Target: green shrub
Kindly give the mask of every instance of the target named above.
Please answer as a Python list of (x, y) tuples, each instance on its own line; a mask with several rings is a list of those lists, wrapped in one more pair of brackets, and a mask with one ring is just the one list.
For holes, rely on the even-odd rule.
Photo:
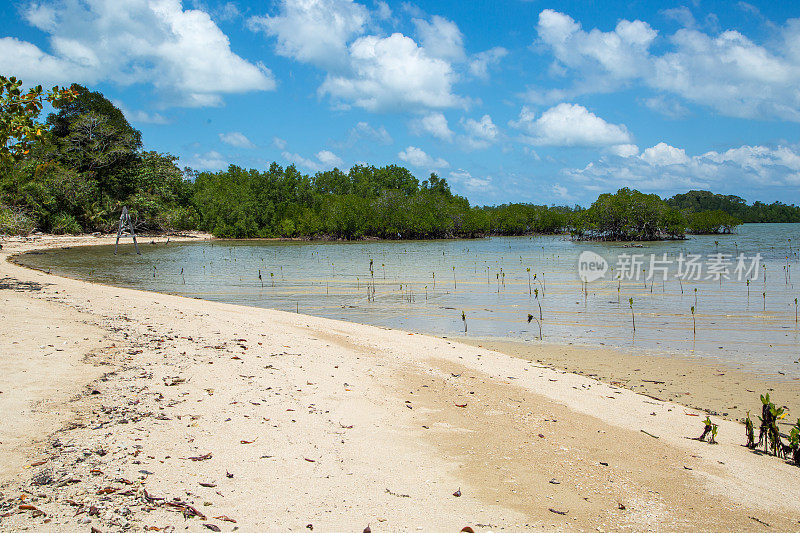
[(55, 215), (51, 220), (50, 227), (51, 232), (55, 234), (78, 234), (83, 232), (83, 230), (75, 218), (69, 214), (61, 212)]
[(36, 230), (36, 224), (35, 220), (23, 211), (6, 206), (0, 206), (0, 234), (21, 235), (27, 235)]

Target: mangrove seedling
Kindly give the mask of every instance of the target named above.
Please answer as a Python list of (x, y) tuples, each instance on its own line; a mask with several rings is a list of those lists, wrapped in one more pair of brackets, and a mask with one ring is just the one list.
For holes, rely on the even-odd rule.
[(258, 278), (260, 282), (261, 287), (263, 290), (263, 282), (261, 270), (259, 268), (258, 273)]
[(532, 314), (528, 313), (527, 317), (527, 321), (529, 324), (532, 320), (536, 319), (538, 327), (539, 327), (539, 340), (542, 340), (542, 330), (541, 321), (532, 315)]
[(467, 325), (465, 312), (462, 310), (461, 314), (461, 318), (464, 325), (464, 332), (467, 333)]
[(457, 287), (456, 279), (455, 266), (452, 266), (453, 275), (454, 281), (454, 291)]
[(534, 296), (538, 306), (539, 312), (539, 318), (540, 322), (543, 320), (541, 304), (538, 298), (539, 294), (539, 291), (537, 287), (535, 290), (534, 288)]
[(753, 424), (749, 410), (746, 413), (746, 417), (744, 422), (745, 426), (747, 442), (746, 445), (749, 449), (755, 449), (756, 445), (755, 441), (754, 428)]
[(711, 436), (709, 440), (709, 444), (717, 444), (716, 439), (716, 437), (718, 429), (718, 425), (716, 424), (712, 424), (711, 432)]
[(633, 332), (635, 333), (636, 330), (635, 325), (635, 317), (633, 307), (633, 299), (631, 296), (629, 299), (629, 306), (631, 311)]
[(785, 418), (788, 413), (783, 407), (778, 407), (770, 401), (769, 393), (765, 395), (761, 395), (762, 407), (762, 411), (760, 431), (758, 444), (764, 443), (765, 447), (765, 452), (772, 452), (772, 454), (777, 456), (782, 450), (782, 444), (779, 429), (777, 425), (777, 421)]
[(714, 425), (711, 420), (709, 416), (708, 415), (704, 421), (704, 429), (701, 435), (697, 440), (704, 441), (707, 435), (711, 432)]
[(789, 436), (789, 445), (792, 451), (792, 457), (794, 461), (796, 466), (800, 466), (800, 419), (799, 417), (797, 423), (791, 428)]
[(763, 442), (765, 445), (765, 452), (768, 448), (767, 439), (769, 428), (772, 422), (771, 417), (771, 411), (770, 407), (771, 405), (769, 393), (765, 395), (760, 395), (760, 399), (762, 403), (762, 416), (759, 418), (761, 423), (760, 427), (758, 443), (759, 447)]
[(531, 282), (530, 268), (527, 268), (528, 281), (529, 291), (529, 296), (532, 295)]
[(696, 338), (696, 326), (695, 307), (691, 305), (691, 312), (693, 323), (693, 337)]

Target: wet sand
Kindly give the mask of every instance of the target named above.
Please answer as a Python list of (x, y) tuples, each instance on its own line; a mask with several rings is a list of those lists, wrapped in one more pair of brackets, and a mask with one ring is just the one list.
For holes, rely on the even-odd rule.
[[(800, 527), (800, 469), (780, 459), (756, 454), (744, 448), (742, 424), (719, 417), (718, 446), (692, 440), (702, 431), (701, 412), (670, 401), (661, 401), (596, 379), (548, 367), (547, 349), (533, 361), (446, 339), (307, 316), (103, 286), (29, 270), (4, 261), (12, 253), (51, 245), (107, 243), (109, 238), (43, 238), (33, 241), (4, 241), (0, 257), (0, 368), (0, 409), (7, 421), (0, 426), (0, 530), (89, 531), (145, 530), (360, 531), (369, 524), (372, 531), (502, 531), (549, 530), (718, 531), (794, 530)], [(584, 373), (610, 372), (620, 366), (613, 361), (580, 367)], [(634, 374), (662, 381), (656, 363)], [(696, 381), (688, 364), (675, 391)], [(574, 348), (575, 361), (593, 362), (591, 350)]]
[(781, 424), (787, 433), (789, 426), (795, 423), (800, 415), (800, 378), (777, 374), (756, 374), (744, 364), (734, 365), (707, 357), (694, 356), (650, 355), (600, 347), (575, 346), (533, 342), (521, 342), (466, 338), (458, 340), (467, 344), (486, 348), (558, 369), (586, 376), (662, 400), (674, 402), (725, 419), (743, 421), (748, 411), (756, 424), (761, 411), (760, 395), (768, 392), (773, 402), (788, 409), (790, 414)]

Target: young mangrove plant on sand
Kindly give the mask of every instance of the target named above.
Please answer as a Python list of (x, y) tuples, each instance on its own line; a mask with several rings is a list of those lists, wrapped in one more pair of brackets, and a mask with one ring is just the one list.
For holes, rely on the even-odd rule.
[(708, 415), (704, 421), (704, 429), (701, 435), (697, 440), (705, 441), (706, 437), (710, 435), (708, 442), (710, 444), (716, 444), (716, 437), (718, 426), (712, 422)]

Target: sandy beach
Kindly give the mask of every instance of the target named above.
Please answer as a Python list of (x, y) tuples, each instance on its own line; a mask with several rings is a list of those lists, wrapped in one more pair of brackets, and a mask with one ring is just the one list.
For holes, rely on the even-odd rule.
[[(775, 403), (791, 407), (790, 420), (800, 414), (798, 382), (686, 359), (640, 358), (608, 350), (553, 346), (518, 346), (458, 341), (296, 314), (91, 284), (24, 268), (6, 261), (14, 253), (46, 247), (113, 243), (112, 237), (44, 237), (4, 240), (0, 252), (0, 482), (0, 531), (361, 531), (369, 525), (372, 532), (429, 531), (458, 532), (469, 525), (474, 531), (800, 531), (800, 467), (744, 448), (744, 426), (736, 420), (748, 408), (757, 423), (758, 393), (771, 389)], [(718, 413), (718, 445), (698, 441), (706, 409)], [(168, 246), (162, 237), (144, 240), (144, 246)]]

